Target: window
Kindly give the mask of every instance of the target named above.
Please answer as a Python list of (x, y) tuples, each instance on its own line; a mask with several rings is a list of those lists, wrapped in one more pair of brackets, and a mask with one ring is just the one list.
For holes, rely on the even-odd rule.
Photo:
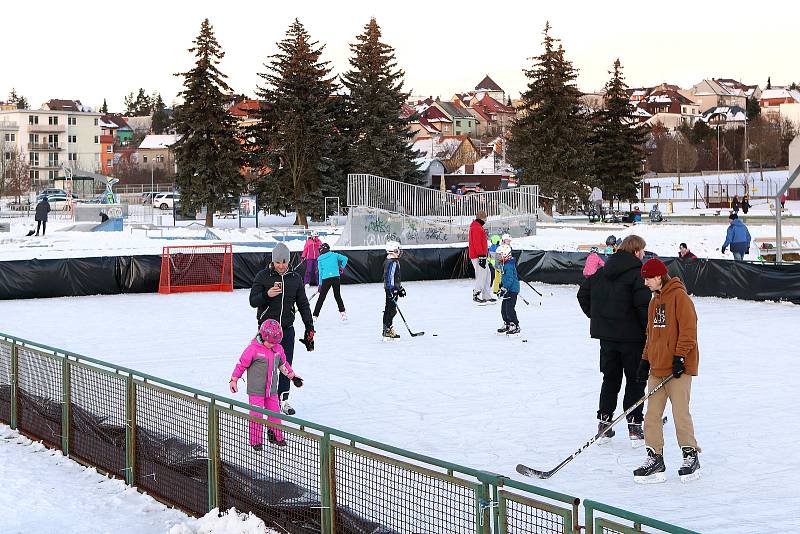
[(6, 133), (5, 136), (5, 141), (8, 142), (15, 142), (16, 138), (16, 134), (12, 133)]
[(94, 118), (94, 126), (98, 126), (99, 124), (99, 122), (98, 118)]
[(10, 161), (12, 158), (12, 154), (9, 152), (5, 152), (4, 155), (4, 157), (6, 161)]
[(112, 153), (112, 145), (107, 145), (106, 150), (107, 153)]
[(71, 143), (77, 143), (77, 136), (75, 135), (69, 135), (68, 138), (68, 142)]
[(71, 161), (77, 161), (77, 153), (68, 153), (68, 160)]
[(29, 115), (29, 124), (32, 125), (38, 124), (38, 116), (33, 115)]
[(49, 153), (48, 156), (48, 167), (57, 167), (59, 166), (59, 162), (58, 153)]
[(163, 163), (165, 159), (163, 155), (158, 155), (155, 157), (155, 161), (159, 163)]
[(58, 125), (58, 116), (49, 116), (48, 119), (48, 124), (51, 125)]
[(450, 130), (450, 129), (449, 125), (444, 125), (443, 130), (445, 132), (449, 132)]
[(461, 122), (460, 120), (456, 120), (455, 122), (455, 126), (461, 126)]
[(38, 167), (39, 165), (39, 153), (37, 152), (30, 152), (29, 155), (29, 161), (30, 165), (34, 167)]
[(148, 161), (148, 156), (144, 155), (143, 158), (143, 163), (147, 163)]
[(49, 171), (48, 172), (48, 176), (49, 180), (55, 180), (58, 176), (58, 171), (51, 170)]
[(68, 125), (76, 125), (76, 117), (72, 116), (68, 117)]
[(39, 178), (39, 171), (37, 170), (30, 170), (29, 173), (30, 179), (35, 182), (37, 182)]
[(39, 142), (39, 135), (37, 134), (29, 134), (29, 143), (34, 144), (38, 144)]
[(99, 136), (94, 136), (94, 142), (95, 144), (99, 144)]
[(48, 137), (48, 146), (53, 147), (57, 147), (59, 142), (59, 138), (58, 134), (49, 134)]

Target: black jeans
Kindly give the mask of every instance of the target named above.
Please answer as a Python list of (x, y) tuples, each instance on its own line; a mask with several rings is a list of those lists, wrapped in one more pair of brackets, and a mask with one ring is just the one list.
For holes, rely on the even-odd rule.
[(43, 235), (45, 235), (46, 231), (46, 225), (47, 221), (37, 221), (37, 224), (36, 235), (39, 235), (39, 231), (41, 226), (42, 234)]
[(345, 312), (345, 307), (342, 300), (340, 290), (340, 277), (331, 277), (323, 280), (320, 288), (319, 289), (319, 296), (313, 312), (314, 317), (318, 317), (327, 294), (330, 289), (333, 288), (334, 297), (337, 303), (340, 312)]
[[(287, 362), (292, 365), (295, 343), (295, 331), (293, 326), (283, 327), (283, 337), (281, 343), (280, 343), (284, 350)], [(279, 398), (282, 393), (289, 392), (291, 381), (286, 376), (279, 372), (278, 394)]]
[[(637, 378), (637, 372), (641, 359), (644, 346), (644, 342), (615, 342), (600, 340), (600, 369), (603, 374), (603, 380), (600, 395), (598, 417), (602, 414), (613, 416), (624, 373), (626, 383), (622, 408), (626, 410), (644, 396), (646, 382), (639, 382)], [(641, 423), (643, 419), (643, 405), (639, 405), (628, 417), (628, 421)]]
[(513, 323), (518, 324), (518, 320), (515, 308), (517, 300), (518, 293), (507, 293), (505, 297), (503, 298), (501, 306), (501, 317), (505, 323)]
[(390, 291), (386, 290), (385, 293), (386, 299), (385, 304), (385, 308), (383, 314), (383, 323), (384, 327), (388, 327), (392, 326), (393, 319), (397, 313), (397, 305)]

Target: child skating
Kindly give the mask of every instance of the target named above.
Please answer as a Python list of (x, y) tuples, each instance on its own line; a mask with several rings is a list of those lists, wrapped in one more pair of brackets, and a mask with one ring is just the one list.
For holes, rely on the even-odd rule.
[(313, 320), (317, 322), (324, 301), (329, 290), (332, 288), (333, 292), (340, 314), (341, 320), (346, 322), (347, 318), (345, 308), (340, 291), (340, 276), (347, 264), (348, 259), (343, 255), (337, 253), (330, 250), (330, 246), (326, 243), (322, 243), (319, 248), (320, 255), (317, 261), (319, 272), (319, 296), (313, 312)]
[(383, 341), (397, 340), (400, 336), (394, 331), (393, 324), (393, 320), (397, 312), (397, 299), (405, 296), (406, 292), (401, 283), (399, 258), (401, 254), (400, 242), (391, 240), (386, 243), (386, 251), (387, 255), (384, 265), (384, 274), (383, 278), (385, 294), (385, 307), (383, 315)]
[(513, 258), (511, 246), (504, 244), (497, 249), (498, 259), (498, 264), (502, 273), (499, 296), (502, 300), (501, 309), (501, 316), (505, 325), (497, 330), (498, 335), (518, 336), (521, 330), (515, 308), (518, 295), (520, 291), (520, 285), (516, 267), (516, 260)]
[[(302, 387), (304, 381), (295, 374), (287, 360), (284, 351), (280, 343), (283, 337), (283, 332), (279, 323), (273, 319), (268, 319), (261, 324), (258, 334), (243, 352), (233, 371), (229, 385), (230, 391), (235, 394), (238, 390), (237, 382), (247, 370), (247, 383), (248, 403), (275, 412), (280, 412), (279, 398), (277, 393), (279, 373), (282, 373), (290, 379), (296, 387)], [(257, 452), (263, 449), (263, 424), (253, 421), (249, 421), (249, 443)], [(287, 445), (280, 429), (271, 427), (268, 431), (268, 441), (282, 447)], [(250, 416), (263, 418), (263, 414), (256, 411), (250, 411)], [(280, 424), (280, 419), (268, 415), (269, 422)]]

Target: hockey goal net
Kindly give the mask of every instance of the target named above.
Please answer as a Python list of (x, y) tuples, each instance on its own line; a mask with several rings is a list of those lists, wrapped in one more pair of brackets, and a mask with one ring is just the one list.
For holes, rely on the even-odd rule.
[(165, 294), (183, 292), (212, 291), (233, 291), (233, 277), (232, 244), (215, 244), (213, 245), (175, 246), (163, 247), (160, 275), (159, 293)]

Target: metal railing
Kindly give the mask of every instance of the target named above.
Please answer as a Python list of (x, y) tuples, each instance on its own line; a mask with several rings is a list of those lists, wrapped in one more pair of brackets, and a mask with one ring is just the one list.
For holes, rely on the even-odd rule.
[[(420, 532), (493, 534), (542, 533), (579, 534), (579, 498), (413, 452), (294, 417), (290, 417), (114, 364), (0, 333), (0, 421), (78, 461), (142, 489), (159, 500), (199, 516), (212, 509), (236, 507), (241, 512), (254, 512), (269, 525), (293, 533)], [(620, 527), (617, 532), (639, 532), (637, 525), (653, 525), (664, 532), (690, 534), (686, 529), (591, 501), (586, 501), (587, 533), (599, 528), (609, 518), (593, 518), (596, 510), (613, 519), (635, 521), (634, 528)], [(288, 444), (280, 454), (257, 450), (250, 445), (264, 441), (263, 427), (281, 429)], [(265, 415), (279, 418), (280, 425), (261, 418)]]

